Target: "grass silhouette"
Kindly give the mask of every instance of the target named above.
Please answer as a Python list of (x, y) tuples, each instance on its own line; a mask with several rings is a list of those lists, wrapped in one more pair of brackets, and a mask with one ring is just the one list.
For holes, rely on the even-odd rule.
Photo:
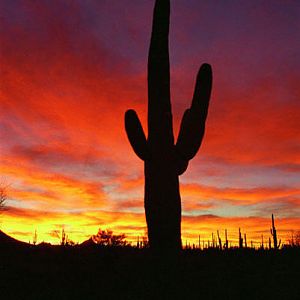
[[(170, 253), (153, 251), (148, 247), (146, 243), (133, 246), (126, 242), (125, 235), (114, 235), (112, 231), (99, 229), (98, 233), (81, 244), (74, 244), (62, 243), (58, 245), (43, 243), (35, 245), (18, 241), (0, 231), (0, 283), (1, 299), (180, 299), (184, 298), (199, 299), (280, 299), (299, 299), (300, 288), (299, 284), (300, 270), (300, 250), (299, 235), (295, 235), (288, 245), (275, 246), (255, 248), (243, 246), (237, 247), (228, 247), (229, 242), (226, 238), (223, 246), (220, 237), (216, 242), (212, 241), (208, 247), (200, 248), (187, 246), (183, 251)], [(271, 223), (275, 230), (274, 216)]]
[(300, 253), (300, 248), (296, 247), (284, 248), (277, 251), (232, 248), (227, 251), (221, 251), (215, 247), (202, 251), (190, 249), (184, 250), (179, 254), (169, 255), (156, 254), (146, 249), (140, 249), (133, 247), (119, 247), (98, 245), (56, 246), (45, 245), (21, 247), (14, 245), (4, 247), (1, 243), (0, 250), (1, 259), (0, 266), (0, 280), (1, 299), (180, 299), (184, 297), (192, 299), (254, 299), (299, 299)]

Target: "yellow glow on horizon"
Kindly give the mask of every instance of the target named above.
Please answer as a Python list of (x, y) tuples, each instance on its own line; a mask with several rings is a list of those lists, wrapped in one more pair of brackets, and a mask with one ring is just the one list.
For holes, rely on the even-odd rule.
[[(125, 233), (127, 242), (128, 241), (135, 245), (137, 241), (138, 237), (146, 236), (146, 226), (144, 214), (140, 213), (130, 213), (95, 211), (82, 214), (42, 213), (31, 211), (26, 215), (20, 211), (19, 217), (3, 213), (1, 217), (1, 230), (13, 237), (24, 242), (32, 242), (35, 230), (37, 230), (37, 242), (48, 242), (52, 244), (59, 244), (63, 227), (68, 237), (68, 238), (76, 243), (80, 243), (88, 239), (93, 235), (97, 233), (99, 228), (103, 230), (108, 229), (112, 230), (116, 234)], [(267, 245), (270, 234), (271, 220), (267, 218), (220, 218), (211, 216), (185, 217), (184, 215), (182, 222), (182, 244), (198, 245), (199, 234), (202, 248), (203, 240), (205, 244), (212, 241), (212, 232), (217, 241), (217, 229), (224, 244), (224, 232), (227, 228), (228, 240), (232, 246), (238, 245), (238, 229), (241, 228), (242, 234), (246, 233), (248, 246), (253, 242), (254, 246), (258, 247), (261, 242), (261, 236), (263, 233), (265, 246)], [(284, 244), (290, 238), (293, 230), (297, 231), (300, 230), (300, 218), (284, 218), (286, 219), (275, 218), (275, 224), (277, 231), (278, 237)]]

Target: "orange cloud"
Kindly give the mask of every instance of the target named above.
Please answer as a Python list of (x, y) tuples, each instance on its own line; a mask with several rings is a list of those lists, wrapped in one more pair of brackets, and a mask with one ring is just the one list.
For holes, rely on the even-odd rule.
[(18, 167), (15, 166), (16, 159), (15, 156), (13, 162), (8, 159), (2, 162), (1, 171), (15, 181), (10, 184), (8, 192), (8, 198), (20, 201), (20, 203), (29, 201), (31, 205), (39, 208), (59, 210), (64, 208), (73, 209), (81, 209), (87, 207), (98, 207), (103, 206), (106, 202), (106, 196), (104, 192), (101, 183), (82, 179), (77, 179), (52, 172), (47, 172), (46, 170), (38, 168), (23, 160), (19, 161)]
[(300, 189), (296, 188), (278, 187), (270, 187), (266, 188), (262, 187), (254, 188), (223, 188), (213, 187), (197, 184), (184, 184), (182, 187), (182, 195), (187, 197), (194, 196), (204, 199), (217, 199), (226, 201), (235, 201), (242, 205), (242, 204), (259, 203), (263, 201), (267, 201), (278, 198), (291, 197), (296, 196), (300, 197)]

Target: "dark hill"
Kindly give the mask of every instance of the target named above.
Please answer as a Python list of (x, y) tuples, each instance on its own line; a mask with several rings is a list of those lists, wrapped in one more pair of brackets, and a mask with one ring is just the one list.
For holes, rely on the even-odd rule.
[(90, 239), (86, 240), (80, 244), (78, 245), (81, 247), (85, 247), (89, 248), (90, 247), (94, 247), (96, 245), (92, 238), (92, 236)]
[(10, 236), (6, 234), (2, 231), (0, 229), (0, 248), (7, 247), (26, 247), (30, 246), (30, 244), (23, 242), (13, 238)]

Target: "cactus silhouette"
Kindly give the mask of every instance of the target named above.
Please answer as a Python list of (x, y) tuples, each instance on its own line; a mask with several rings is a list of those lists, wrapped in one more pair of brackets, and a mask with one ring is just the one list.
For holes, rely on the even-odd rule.
[(240, 228), (239, 229), (239, 248), (243, 248), (243, 240)]
[(181, 250), (181, 201), (179, 189), (179, 175), (183, 174), (187, 168), (189, 162), (196, 154), (200, 147), (203, 138), (212, 84), (212, 73), (210, 65), (203, 64), (198, 73), (191, 107), (185, 111), (176, 144), (174, 141), (170, 95), (169, 41), (170, 0), (156, 0), (154, 11), (152, 33), (148, 61), (148, 135), (147, 140), (137, 114), (134, 110), (128, 110), (125, 114), (125, 128), (132, 147), (137, 156), (144, 161), (145, 173), (145, 197), (144, 201), (148, 234), (149, 244), (152, 249)]
[(275, 250), (279, 249), (279, 248), (281, 244), (281, 239), (278, 244), (277, 233), (277, 231), (275, 227), (274, 216), (272, 213), (272, 228), (270, 230), (271, 236), (272, 234), (274, 249), (277, 249)]

